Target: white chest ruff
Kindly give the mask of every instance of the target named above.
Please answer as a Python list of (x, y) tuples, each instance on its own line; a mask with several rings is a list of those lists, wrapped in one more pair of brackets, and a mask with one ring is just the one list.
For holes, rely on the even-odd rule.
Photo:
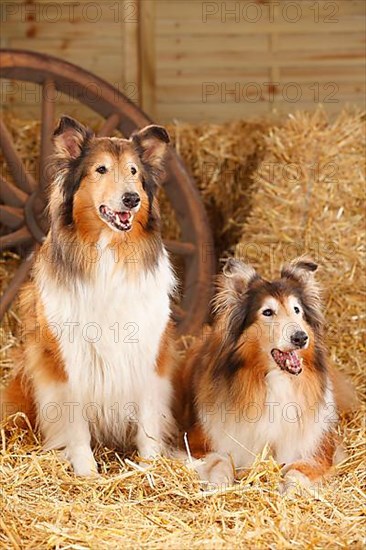
[(161, 401), (162, 414), (169, 407), (170, 393), (170, 383), (157, 375), (155, 367), (161, 338), (168, 323), (170, 312), (169, 296), (175, 283), (167, 256), (163, 254), (155, 268), (150, 271), (141, 271), (135, 276), (128, 276), (122, 268), (117, 270), (112, 258), (105, 254), (100, 264), (97, 276), (92, 283), (76, 281), (72, 289), (58, 288), (48, 281), (40, 287), (47, 320), (58, 341), (68, 378), (66, 399), (77, 403), (87, 414), (92, 433), (97, 440), (120, 443), (129, 425), (137, 420), (140, 411), (152, 398)]
[(217, 406), (214, 412), (201, 416), (201, 421), (211, 440), (215, 451), (231, 453), (236, 467), (247, 467), (251, 465), (257, 455), (268, 445), (277, 461), (281, 463), (290, 463), (296, 460), (306, 459), (310, 458), (316, 450), (324, 433), (331, 429), (337, 419), (332, 390), (330, 384), (325, 393), (323, 401), (310, 407), (305, 404), (305, 400), (294, 391), (291, 376), (278, 370), (270, 372), (267, 376), (267, 392), (264, 404), (252, 403), (246, 407), (236, 410), (229, 410), (228, 407)]

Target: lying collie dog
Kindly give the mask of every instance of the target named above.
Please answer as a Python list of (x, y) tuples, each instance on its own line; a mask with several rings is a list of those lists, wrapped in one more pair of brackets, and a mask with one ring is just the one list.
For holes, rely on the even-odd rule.
[[(230, 483), (234, 481), (235, 469), (249, 467), (257, 455), (268, 445), (275, 459), (284, 466), (285, 484), (295, 478), (304, 484), (310, 485), (328, 471), (333, 463), (336, 447), (335, 428), (338, 416), (333, 381), (335, 374), (330, 368), (323, 344), (323, 319), (318, 288), (313, 275), (318, 266), (306, 258), (301, 258), (282, 268), (281, 279), (270, 282), (260, 277), (253, 268), (237, 260), (229, 260), (218, 280), (218, 292), (214, 301), (215, 318), (211, 331), (194, 346), (185, 364), (176, 377), (176, 415), (183, 431), (188, 432), (188, 444), (193, 457), (205, 457), (196, 467), (202, 479), (215, 483)], [(344, 391), (351, 393), (349, 384)]]
[(98, 138), (75, 120), (63, 116), (54, 133), (55, 154), (53, 160), (54, 175), (50, 197), (51, 229), (35, 260), (32, 279), (21, 296), (24, 326), (24, 349), (14, 376), (8, 388), (1, 394), (2, 417), (22, 410), (40, 427), (46, 449), (63, 449), (76, 474), (89, 476), (98, 470), (90, 446), (97, 442), (126, 449), (132, 443), (142, 457), (153, 457), (162, 452), (170, 436), (171, 416), (171, 383), (172, 343), (170, 335), (170, 296), (176, 282), (161, 238), (156, 190), (161, 176), (169, 138), (164, 128), (151, 125), (134, 134), (130, 139)]

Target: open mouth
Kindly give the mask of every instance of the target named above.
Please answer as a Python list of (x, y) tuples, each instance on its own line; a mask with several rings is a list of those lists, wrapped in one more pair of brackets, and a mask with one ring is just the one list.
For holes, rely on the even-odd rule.
[(103, 220), (107, 222), (112, 228), (118, 231), (130, 231), (132, 227), (133, 215), (130, 211), (115, 211), (104, 205), (99, 206), (99, 211)]
[(302, 365), (303, 359), (299, 357), (296, 351), (291, 351), (285, 352), (278, 349), (272, 349), (271, 354), (273, 358), (276, 363), (281, 369), (290, 373), (294, 375), (299, 375), (302, 371)]

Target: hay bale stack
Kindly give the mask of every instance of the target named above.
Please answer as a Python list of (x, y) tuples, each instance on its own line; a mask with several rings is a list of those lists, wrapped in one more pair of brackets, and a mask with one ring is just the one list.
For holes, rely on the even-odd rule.
[(213, 233), (217, 255), (221, 256), (235, 245), (241, 233), (241, 228), (250, 210), (253, 183), (252, 176), (264, 155), (265, 147), (265, 137), (274, 123), (272, 119), (267, 120), (249, 121), (240, 120), (220, 125), (214, 124), (207, 124), (194, 125), (182, 123), (177, 123), (167, 126), (176, 150), (191, 172), (200, 191), (206, 208)]

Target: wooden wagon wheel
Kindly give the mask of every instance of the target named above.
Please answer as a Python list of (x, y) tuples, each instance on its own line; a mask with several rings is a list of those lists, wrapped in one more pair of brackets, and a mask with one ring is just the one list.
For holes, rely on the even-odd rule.
[[(46, 220), (43, 215), (45, 203), (46, 167), (47, 158), (52, 151), (51, 137), (55, 122), (55, 91), (71, 95), (103, 117), (105, 122), (97, 135), (106, 136), (118, 129), (127, 137), (135, 130), (151, 123), (150, 119), (123, 94), (106, 82), (81, 68), (51, 56), (20, 50), (0, 50), (0, 78), (32, 82), (42, 85), (41, 146), (39, 164), (39, 178), (38, 182), (27, 172), (13, 144), (10, 133), (4, 123), (0, 121), (0, 144), (10, 172), (16, 182), (16, 186), (2, 178), (0, 182), (0, 221), (11, 231), (0, 238), (0, 249), (26, 245), (28, 252), (43, 240), (48, 229)], [(212, 238), (204, 208), (195, 185), (178, 156), (172, 150), (167, 165), (167, 177), (163, 187), (175, 212), (181, 231), (181, 241), (164, 241), (171, 254), (183, 257), (185, 270), (183, 296), (180, 306), (176, 308), (175, 313), (180, 333), (196, 333), (205, 319), (211, 293), (210, 289), (214, 266)], [(3, 295), (0, 313), (0, 319), (11, 303), (30, 270), (32, 262), (29, 253), (21, 264), (13, 279)]]

